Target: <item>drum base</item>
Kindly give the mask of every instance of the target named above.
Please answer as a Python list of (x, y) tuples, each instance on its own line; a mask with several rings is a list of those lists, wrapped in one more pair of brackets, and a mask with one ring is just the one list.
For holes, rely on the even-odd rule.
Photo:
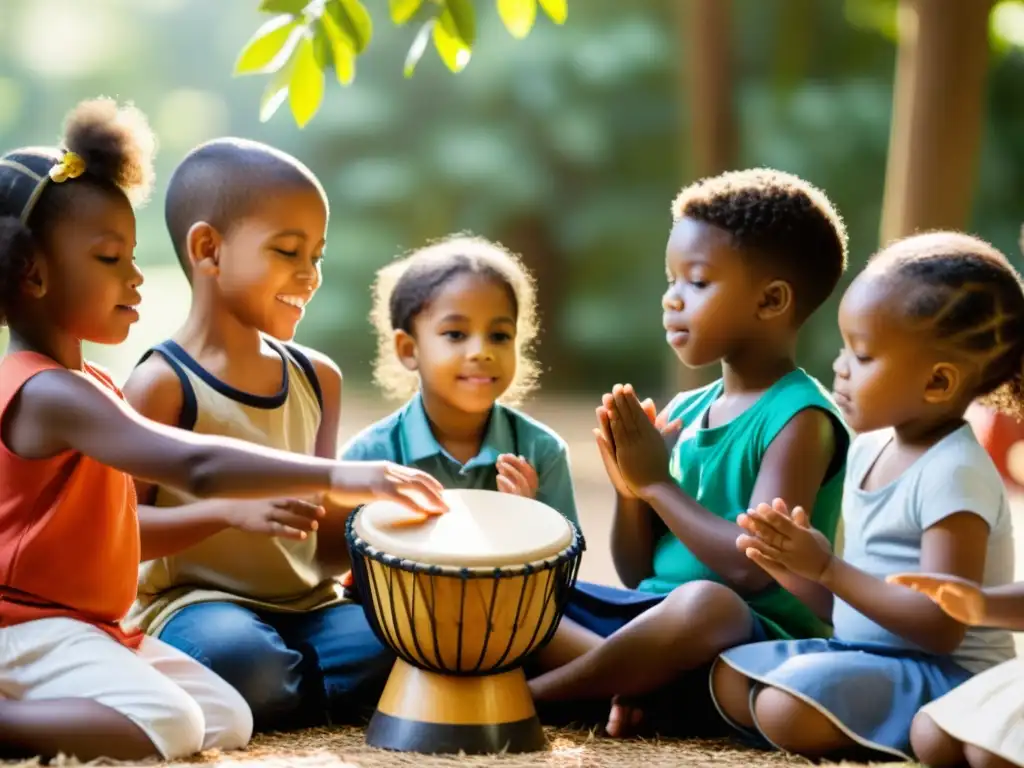
[(433, 754), (450, 753), (485, 754), (529, 752), (545, 750), (547, 743), (522, 671), (518, 669), (493, 676), (471, 677), (454, 677), (424, 671), (398, 659), (395, 664), (366, 734), (366, 741), (370, 746), (397, 751)]

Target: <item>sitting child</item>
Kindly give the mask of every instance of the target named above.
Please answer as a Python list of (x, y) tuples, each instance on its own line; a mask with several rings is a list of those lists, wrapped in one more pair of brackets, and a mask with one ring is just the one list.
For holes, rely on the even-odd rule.
[(736, 551), (737, 516), (751, 505), (790, 493), (813, 512), (814, 525), (832, 542), (838, 521), (848, 435), (836, 407), (820, 384), (795, 365), (795, 350), (801, 326), (832, 292), (846, 264), (846, 230), (824, 193), (792, 175), (766, 170), (747, 170), (704, 180), (681, 191), (673, 206), (674, 223), (666, 251), (667, 289), (661, 302), (667, 342), (683, 363), (694, 368), (720, 362), (723, 378), (699, 390), (681, 393), (653, 420), (653, 404), (640, 402), (631, 386), (616, 386), (599, 409), (598, 446), (618, 495), (610, 545), (616, 569), (627, 590), (582, 583), (575, 589), (555, 638), (539, 655), (539, 665), (551, 669), (529, 683), (537, 701), (574, 704), (543, 707), (552, 717), (589, 720), (594, 707), (617, 697), (606, 726), (610, 735), (624, 735), (639, 724), (641, 707), (625, 706), (626, 698), (646, 696), (647, 727), (663, 733), (705, 734), (721, 725), (707, 696), (707, 669), (721, 650), (753, 640), (827, 635), (828, 613), (812, 583), (786, 575), (776, 581)]
[[(290, 342), (321, 283), (328, 213), (327, 197), (315, 175), (297, 159), (258, 142), (227, 138), (210, 141), (192, 150), (178, 166), (169, 182), (165, 206), (169, 235), (193, 294), (185, 325), (146, 355), (124, 386), (127, 399), (145, 417), (200, 434), (228, 436), (305, 455), (333, 459), (337, 455), (342, 383), (340, 369), (325, 355)], [(236, 688), (250, 705), (258, 732), (355, 721), (378, 700), (394, 657), (371, 631), (361, 606), (346, 599), (336, 576), (348, 567), (344, 537), (345, 511), (327, 515), (308, 499), (279, 499), (247, 503), (225, 502), (213, 508), (176, 489), (139, 480), (136, 487), (144, 507), (140, 514), (144, 560), (130, 620), (149, 634), (203, 662)]]
[(129, 761), (158, 756), (170, 761), (207, 748), (233, 749), (245, 746), (253, 729), (251, 710), (232, 687), (188, 655), (120, 624), (135, 596), (141, 550), (133, 476), (203, 497), (255, 498), (283, 494), (309, 495), (326, 491), (339, 505), (350, 506), (385, 497), (418, 509), (442, 511), (441, 486), (424, 474), (389, 463), (355, 464), (307, 457), (224, 438), (196, 436), (151, 422), (130, 409), (108, 375), (83, 359), (83, 341), (118, 345), (138, 318), (142, 275), (135, 261), (136, 221), (132, 203), (143, 200), (151, 183), (154, 140), (143, 114), (106, 99), (81, 103), (69, 116), (61, 148), (23, 148), (0, 157), (0, 318), (10, 329), (10, 346), (0, 362), (0, 690), (3, 757), (64, 754), (85, 761), (103, 757)]
[[(910, 735), (911, 746), (918, 759), (935, 768), (952, 768), (966, 761), (971, 768), (1007, 768), (1024, 765), (1024, 661), (1016, 657), (984, 671), (921, 709), (913, 720)], [(887, 577), (888, 582), (910, 587), (926, 595), (951, 617), (969, 627), (991, 627), (1024, 632), (1024, 582), (998, 587), (982, 587), (976, 583), (941, 574), (904, 573)]]
[(885, 582), (888, 575), (909, 570), (942, 573), (991, 586), (1007, 584), (1014, 570), (1009, 507), (1000, 474), (962, 417), (973, 399), (988, 396), (992, 404), (1022, 409), (1021, 368), (1024, 355), (1024, 298), (1020, 278), (1004, 256), (987, 243), (960, 233), (937, 232), (906, 238), (883, 249), (849, 287), (839, 309), (839, 325), (845, 343), (835, 363), (835, 398), (857, 436), (850, 452), (843, 511), (846, 534), (844, 560), (834, 556), (829, 542), (808, 527), (802, 505), (787, 500), (761, 505), (740, 519), (746, 533), (737, 539), (737, 548), (778, 579), (792, 573), (834, 597), (834, 638), (756, 643), (724, 652), (712, 674), (713, 693), (722, 713), (735, 725), (782, 749), (811, 757), (831, 757), (865, 749), (910, 761), (912, 720), (920, 708), (976, 675), (1009, 659), (1015, 654), (1010, 633), (997, 629), (966, 628), (921, 594)]
[(497, 490), (535, 498), (551, 507), (579, 526), (566, 443), (552, 430), (509, 405), (528, 393), (536, 382), (538, 370), (530, 355), (537, 332), (534, 284), (518, 258), (500, 246), (479, 238), (455, 235), (418, 250), (382, 269), (377, 276), (371, 317), (379, 338), (375, 379), (390, 396), (410, 399), (399, 410), (353, 437), (342, 453), (346, 460), (387, 460), (426, 471), (448, 488)]

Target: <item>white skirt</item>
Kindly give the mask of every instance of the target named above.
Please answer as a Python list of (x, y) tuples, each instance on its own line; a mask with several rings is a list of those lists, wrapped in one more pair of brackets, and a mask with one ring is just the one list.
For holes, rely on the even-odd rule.
[(975, 676), (948, 693), (923, 707), (921, 711), (929, 716), (944, 731), (959, 741), (982, 748), (1015, 764), (1024, 766), (1024, 660), (1012, 659)]

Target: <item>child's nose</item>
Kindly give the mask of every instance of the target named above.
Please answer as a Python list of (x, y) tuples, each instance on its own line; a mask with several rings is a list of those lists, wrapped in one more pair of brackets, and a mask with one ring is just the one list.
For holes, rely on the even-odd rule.
[(471, 359), (478, 359), (489, 360), (493, 358), (493, 351), (488, 343), (484, 340), (473, 340), (470, 345), (470, 355)]
[(302, 264), (294, 274), (295, 280), (305, 285), (318, 286), (320, 279), (320, 272), (315, 266), (308, 264)]
[(680, 311), (683, 307), (682, 299), (674, 291), (670, 289), (663, 296), (662, 303), (663, 309), (670, 311)]
[(848, 365), (847, 367), (844, 353), (841, 350), (833, 362), (833, 372), (838, 376), (845, 378), (848, 376)]

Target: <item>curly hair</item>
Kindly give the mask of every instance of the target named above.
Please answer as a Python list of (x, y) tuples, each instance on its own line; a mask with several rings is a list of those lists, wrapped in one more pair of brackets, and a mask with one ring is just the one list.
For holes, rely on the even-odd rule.
[(1024, 284), (1006, 256), (986, 241), (960, 232), (937, 231), (915, 235), (895, 242), (880, 251), (869, 264), (887, 280), (907, 317), (926, 324), (939, 346), (977, 364), (981, 372), (977, 390), (972, 397), (1020, 419), (1024, 417)]
[(831, 295), (847, 266), (847, 232), (841, 217), (824, 192), (796, 176), (772, 169), (757, 168), (726, 173), (701, 180), (683, 189), (672, 203), (673, 221), (686, 217), (706, 223), (728, 232), (736, 248), (772, 270), (793, 287), (797, 322), (802, 323)]
[(169, 181), (165, 202), (165, 222), (180, 264), (187, 277), (192, 278), (187, 240), (188, 232), (195, 223), (203, 221), (216, 228), (222, 235), (227, 233), (232, 225), (247, 216), (255, 204), (280, 190), (306, 187), (317, 191), (327, 209), (327, 196), (321, 184), (313, 172), (296, 158), (261, 142), (229, 137), (209, 141), (193, 149), (176, 168)]
[[(101, 98), (81, 102), (67, 115), (60, 147), (30, 147), (13, 150), (0, 157), (0, 322), (3, 322), (39, 247), (44, 245), (60, 215), (72, 204), (78, 191), (88, 185), (122, 196), (137, 207), (145, 203), (152, 188), (156, 140), (144, 114), (132, 105), (119, 106), (113, 99)], [(84, 171), (62, 184), (51, 178), (51, 172), (69, 156), (78, 156)]]
[(516, 338), (517, 370), (513, 382), (501, 398), (503, 403), (514, 404), (522, 401), (536, 386), (540, 371), (533, 354), (539, 328), (537, 315), (535, 283), (518, 256), (496, 243), (466, 234), (458, 234), (443, 238), (394, 261), (378, 271), (373, 288), (373, 302), (370, 319), (377, 335), (377, 353), (374, 368), (374, 379), (388, 397), (404, 400), (415, 394), (419, 383), (418, 376), (404, 367), (397, 357), (394, 346), (394, 331), (401, 330), (412, 335), (414, 319), (424, 311), (445, 284), (457, 275), (472, 274), (484, 276), (506, 289), (516, 314)]

